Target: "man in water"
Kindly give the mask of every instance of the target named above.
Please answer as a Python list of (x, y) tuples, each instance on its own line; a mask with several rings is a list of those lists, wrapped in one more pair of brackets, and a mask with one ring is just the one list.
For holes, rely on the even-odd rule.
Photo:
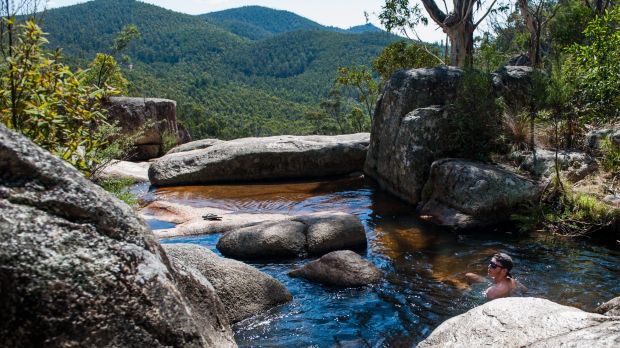
[[(511, 296), (517, 288), (526, 289), (524, 286), (514, 279), (510, 273), (513, 266), (513, 262), (511, 257), (504, 253), (496, 253), (493, 256), (488, 266), (487, 271), (488, 276), (492, 279), (492, 285), (485, 291), (485, 295), (488, 300), (492, 300), (498, 298)], [(485, 281), (484, 277), (471, 273), (466, 273), (466, 277), (470, 283), (477, 282), (483, 282)]]

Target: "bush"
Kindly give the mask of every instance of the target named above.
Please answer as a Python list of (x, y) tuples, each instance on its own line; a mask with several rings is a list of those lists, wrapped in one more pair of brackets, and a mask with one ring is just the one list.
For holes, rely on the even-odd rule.
[(45, 53), (41, 46), (47, 42), (41, 29), (32, 21), (28, 21), (18, 26), (16, 42), (12, 47), (12, 54), (5, 57), (0, 64), (0, 109), (2, 122), (8, 127), (19, 131), (39, 145), (62, 158), (87, 174), (94, 160), (93, 153), (105, 145), (105, 141), (97, 136), (96, 130), (98, 126), (105, 123), (105, 115), (100, 102), (107, 91), (85, 83), (85, 71), (74, 73), (66, 66), (60, 62), (61, 57), (58, 51), (54, 54)]
[(102, 180), (97, 182), (100, 186), (131, 207), (135, 207), (139, 203), (139, 199), (132, 195), (129, 191), (129, 187), (136, 183), (131, 179), (109, 179), (107, 180)]
[(466, 72), (462, 75), (454, 102), (451, 106), (450, 131), (449, 141), (453, 142), (456, 150), (451, 156), (480, 160), (488, 160), (492, 152), (497, 151), (502, 129), (502, 122), (495, 96), (493, 91), (491, 78), (489, 74), (471, 70)]
[(618, 172), (620, 169), (620, 151), (611, 141), (608, 136), (601, 140), (602, 163), (603, 169), (609, 172)]

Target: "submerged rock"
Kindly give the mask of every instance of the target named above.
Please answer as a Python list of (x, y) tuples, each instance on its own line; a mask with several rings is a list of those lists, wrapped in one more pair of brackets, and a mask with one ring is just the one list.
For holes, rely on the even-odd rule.
[(364, 227), (356, 216), (343, 213), (320, 213), (293, 217), (290, 221), (266, 222), (228, 232), (223, 235), (218, 242), (217, 247), (224, 255), (235, 258), (246, 259), (281, 257), (286, 258), (304, 256), (308, 254), (320, 254), (341, 249), (365, 248), (367, 242)]
[(365, 160), (369, 137), (367, 133), (333, 136), (277, 136), (261, 138), (245, 138), (219, 143), (208, 148), (186, 152), (174, 153), (161, 157), (152, 164), (149, 170), (150, 181), (155, 185), (170, 185), (206, 183), (299, 178), (313, 178), (347, 174), (361, 170)]
[(420, 343), (417, 347), (478, 347), (482, 346), (501, 347), (558, 347), (562, 346), (577, 347), (617, 347), (620, 343), (620, 318), (609, 317), (598, 314), (589, 313), (573, 307), (564, 306), (544, 299), (534, 298), (503, 298), (488, 302), (465, 313), (447, 320), (434, 330), (429, 337)]
[(458, 159), (442, 159), (432, 164), (430, 177), (425, 187), (425, 200), (421, 208), (421, 214), (432, 216), (432, 220), (440, 225), (457, 228), (469, 228), (494, 224), (508, 219), (511, 213), (521, 204), (532, 201), (538, 197), (541, 191), (536, 183), (497, 166)]
[(356, 253), (349, 250), (339, 250), (323, 255), (320, 259), (313, 261), (298, 269), (288, 272), (291, 277), (302, 277), (308, 280), (325, 284), (346, 287), (351, 287), (362, 286), (378, 282), (382, 277), (382, 272), (370, 262), (365, 260)]
[(194, 244), (163, 244), (163, 247), (172, 260), (195, 268), (210, 281), (222, 302), (231, 322), (236, 322), (246, 318), (263, 312), (275, 306), (291, 301), (293, 296), (282, 284), (272, 277), (247, 264), (238, 261), (220, 257), (208, 249)]
[[(151, 232), (129, 207), (86, 179), (76, 170), (23, 137), (0, 125), (0, 347), (76, 346), (162, 346), (192, 347), (235, 346), (231, 330), (221, 303), (213, 295), (207, 281), (196, 273), (173, 268)], [(212, 309), (207, 313), (200, 312), (204, 307), (190, 300), (197, 292), (204, 297), (203, 304)]]

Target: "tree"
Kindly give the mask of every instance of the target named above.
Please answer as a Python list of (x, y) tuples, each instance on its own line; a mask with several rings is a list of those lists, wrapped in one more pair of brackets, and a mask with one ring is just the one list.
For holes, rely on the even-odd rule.
[[(478, 20), (474, 22), (474, 12), (482, 8), (483, 0), (453, 0), (452, 11), (446, 14), (439, 8), (434, 0), (420, 0), (426, 10), (435, 23), (440, 26), (447, 35), (450, 42), (450, 64), (459, 67), (472, 67), (473, 63), (474, 43), (473, 33), (483, 20), (492, 12), (497, 0), (492, 0)], [(429, 21), (422, 15), (419, 5), (409, 6), (409, 0), (386, 0), (379, 18), (388, 31), (395, 28), (405, 32), (409, 30), (415, 33), (415, 27), (420, 23), (425, 24)], [(446, 12), (449, 12), (446, 3)]]
[[(372, 117), (378, 96), (378, 88), (377, 84), (373, 78), (371, 73), (364, 65), (359, 67), (342, 67), (338, 69), (338, 76), (336, 80), (336, 85), (346, 86), (354, 88), (358, 96), (358, 101), (363, 104), (364, 107), (369, 120), (372, 124)], [(359, 113), (354, 113), (355, 117), (358, 117)]]
[(372, 63), (373, 69), (378, 72), (383, 82), (387, 81), (394, 72), (401, 69), (429, 67), (435, 66), (438, 62), (435, 57), (439, 54), (439, 50), (435, 47), (430, 47), (431, 53), (428, 52), (423, 45), (414, 42), (409, 44), (404, 41), (399, 41), (388, 44)]
[(546, 25), (555, 15), (560, 6), (560, 3), (553, 0), (517, 0), (517, 4), (519, 8), (520, 12), (530, 36), (528, 51), (528, 57), (532, 67), (538, 67), (542, 64), (541, 39), (543, 29)]
[(102, 111), (101, 99), (106, 92), (85, 83), (83, 71), (74, 73), (66, 66), (60, 62), (61, 57), (58, 50), (53, 55), (42, 51), (43, 44), (47, 43), (43, 33), (32, 19), (14, 28), (17, 34), (10, 50), (11, 54), (0, 61), (0, 109), (1, 121), (9, 128), (17, 130), (42, 147), (57, 155), (88, 174), (94, 160), (94, 154), (100, 147), (105, 145), (105, 140), (98, 137), (95, 130), (100, 123), (105, 123), (105, 116)]
[(135, 25), (127, 25), (118, 33), (111, 48), (111, 54), (98, 53), (93, 61), (89, 66), (92, 71), (90, 76), (93, 82), (97, 87), (102, 88), (109, 83), (121, 91), (125, 90), (127, 86), (127, 82), (122, 75), (114, 56), (117, 55), (126, 48), (131, 41), (140, 37), (140, 33), (138, 29)]

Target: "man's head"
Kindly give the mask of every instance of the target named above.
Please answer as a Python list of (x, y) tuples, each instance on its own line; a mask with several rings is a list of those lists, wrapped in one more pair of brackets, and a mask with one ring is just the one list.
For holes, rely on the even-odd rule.
[(510, 271), (513, 267), (513, 263), (512, 258), (508, 255), (504, 253), (497, 253), (493, 255), (493, 256), (489, 264), (488, 269), (488, 274), (495, 278), (499, 276), (506, 276), (511, 277)]

